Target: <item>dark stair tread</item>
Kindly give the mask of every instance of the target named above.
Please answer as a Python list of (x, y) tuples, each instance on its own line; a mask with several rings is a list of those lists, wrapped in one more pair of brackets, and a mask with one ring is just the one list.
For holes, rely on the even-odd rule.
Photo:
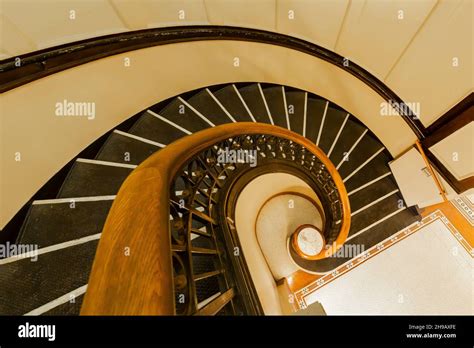
[(326, 100), (319, 98), (311, 97), (308, 95), (307, 109), (306, 132), (306, 137), (314, 143), (316, 143), (320, 128), (322, 119), (326, 105)]
[[(373, 138), (369, 132), (367, 132), (360, 141), (347, 158), (342, 164), (339, 169), (339, 173), (343, 179), (349, 175), (380, 149), (384, 147), (378, 140)], [(374, 163), (370, 162), (367, 165), (371, 166)], [(389, 159), (387, 156), (386, 163), (388, 163)], [(379, 154), (380, 157), (383, 154)]]
[(250, 110), (256, 121), (256, 122), (267, 123), (271, 123), (268, 114), (261, 94), (257, 84), (252, 84), (247, 86), (239, 88), (239, 92)]
[(370, 162), (351, 177), (344, 183), (348, 192), (358, 188), (367, 183), (391, 171), (388, 165), (390, 158), (386, 153), (382, 152), (370, 161)]
[(192, 107), (198, 111), (209, 120), (217, 126), (222, 124), (229, 123), (233, 122), (227, 115), (224, 111), (217, 103), (212, 97), (206, 89), (204, 89), (193, 96), (187, 101)]
[(0, 265), (0, 306), (0, 312), (4, 315), (22, 315), (37, 308), (87, 284), (97, 246), (98, 240), (89, 242), (39, 255), (37, 260), (33, 262), (29, 259), (24, 259), (9, 263)]
[[(420, 220), (420, 216), (412, 213), (409, 209), (405, 209), (370, 229), (346, 242), (346, 245), (351, 246), (351, 249), (356, 250), (365, 251), (369, 249), (398, 232), (409, 226), (413, 223)], [(343, 257), (339, 256), (327, 258), (308, 265), (310, 270), (317, 272), (328, 272), (332, 271), (338, 267), (356, 257), (358, 255), (351, 255), (354, 257)]]
[(128, 132), (131, 134), (167, 145), (180, 138), (188, 134), (172, 125), (154, 116), (148, 112), (144, 112), (137, 121), (131, 128)]
[(93, 196), (115, 195), (118, 191), (125, 178), (129, 175), (133, 168), (129, 168), (106, 165), (76, 161), (71, 169), (58, 194), (58, 198), (80, 197)]
[(217, 91), (213, 92), (216, 97), (225, 108), (233, 117), (236, 121), (241, 122), (251, 122), (253, 121), (251, 117), (248, 113), (245, 107), (237, 94), (237, 93), (232, 85), (229, 85), (223, 88), (222, 88)]
[(83, 202), (79, 201), (72, 204), (68, 202), (60, 203), (32, 204), (22, 228), (18, 243), (23, 244), (36, 244), (40, 248), (84, 237), (90, 235), (101, 233), (104, 224), (108, 213), (113, 202), (110, 198), (109, 200), (87, 201)]
[(327, 154), (335, 140), (338, 133), (346, 117), (347, 112), (340, 110), (336, 108), (330, 103), (328, 108), (324, 122), (320, 139), (318, 146)]
[(119, 163), (132, 164), (138, 165), (139, 164), (155, 152), (159, 150), (162, 147), (152, 144), (117, 133), (113, 131), (95, 158), (99, 160)]
[[(331, 154), (329, 158), (336, 167), (343, 158), (345, 154), (349, 152), (352, 147), (364, 132), (366, 129), (365, 127), (350, 119), (353, 117), (351, 116), (346, 123)], [(363, 135), (366, 136), (367, 134)]]
[(281, 86), (263, 87), (262, 85), (263, 92), (273, 121), (274, 125), (282, 127), (288, 129), (288, 126), (286, 117), (285, 104), (283, 90)]
[(369, 204), (375, 200), (393, 191), (399, 189), (395, 182), (391, 174), (388, 176), (383, 178), (360, 190), (349, 196), (351, 211), (353, 212)]
[(388, 197), (362, 211), (354, 216), (351, 216), (351, 225), (349, 233), (349, 236), (359, 232), (365, 228), (382, 219), (388, 215), (400, 209), (399, 204), (400, 197), (396, 192)]
[(75, 302), (69, 301), (51, 309), (48, 311), (42, 314), (42, 315), (49, 316), (68, 316), (79, 315), (84, 297), (84, 295), (82, 295), (75, 298), (74, 301)]
[(295, 132), (299, 134), (303, 135), (304, 120), (304, 116), (305, 92), (301, 91), (291, 90), (285, 89), (286, 95), (287, 105), (291, 131)]
[(157, 113), (172, 122), (184, 128), (193, 133), (210, 127), (208, 123), (201, 118), (183, 102), (177, 98), (175, 98), (162, 110), (155, 110), (152, 106), (151, 110)]

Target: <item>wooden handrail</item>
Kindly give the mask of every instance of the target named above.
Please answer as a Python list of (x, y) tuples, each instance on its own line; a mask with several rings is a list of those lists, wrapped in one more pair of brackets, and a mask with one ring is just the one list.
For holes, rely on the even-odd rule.
[(449, 201), (448, 200), (446, 195), (446, 191), (445, 189), (439, 180), (428, 159), (426, 156), (420, 141), (416, 139), (416, 145), (428, 169), (438, 189), (439, 193), (442, 197), (445, 202)]
[(151, 156), (134, 170), (123, 183), (115, 199), (105, 223), (91, 272), (87, 291), (81, 311), (81, 315), (171, 315), (175, 314), (171, 244), (171, 238), (169, 230), (169, 189), (176, 174), (185, 163), (204, 150), (223, 140), (240, 135), (263, 134), (285, 138), (303, 146), (314, 155), (318, 157), (332, 176), (341, 199), (343, 219), (339, 235), (334, 243), (334, 252), (338, 250), (347, 238), (350, 226), (350, 208), (347, 193), (342, 180), (334, 165), (314, 143), (300, 135), (283, 128), (266, 124), (249, 122), (239, 122), (206, 129), (179, 139)]

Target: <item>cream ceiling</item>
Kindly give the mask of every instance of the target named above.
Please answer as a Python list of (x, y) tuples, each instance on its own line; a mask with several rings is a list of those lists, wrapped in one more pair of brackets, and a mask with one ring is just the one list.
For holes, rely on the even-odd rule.
[(310, 41), (339, 53), (365, 68), (383, 81), (407, 102), (418, 102), (421, 106), (421, 120), (427, 126), (473, 91), (473, 0), (257, 0), (0, 0), (0, 60), (51, 46), (107, 34), (147, 28), (196, 24), (227, 25), (265, 29), (290, 35)]

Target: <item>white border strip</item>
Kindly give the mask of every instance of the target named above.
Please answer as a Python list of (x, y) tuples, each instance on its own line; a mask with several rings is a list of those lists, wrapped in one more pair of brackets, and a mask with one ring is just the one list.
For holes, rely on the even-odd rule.
[(248, 106), (241, 95), (239, 91), (235, 85), (236, 84), (232, 84), (233, 87), (235, 91), (242, 103), (244, 107), (248, 113), (251, 118), (253, 122), (256, 122), (256, 120), (253, 115)]
[(179, 100), (191, 110), (199, 117), (211, 126), (214, 127), (216, 125), (209, 120), (196, 109), (181, 97), (179, 96), (178, 95), (178, 100)]
[(381, 176), (363, 185), (355, 189), (348, 193), (348, 197), (349, 196), (363, 189), (380, 180), (392, 174), (391, 171), (389, 171)]
[(23, 315), (26, 316), (37, 316), (45, 313), (52, 309), (68, 302), (73, 298), (77, 298), (85, 293), (87, 289), (87, 284), (80, 287), (60, 297), (41, 306)]
[(377, 199), (366, 205), (355, 211), (351, 213), (351, 217), (352, 217), (357, 214), (374, 205), (380, 202), (386, 198), (400, 191), (397, 189), (396, 189)]
[(9, 264), (7, 263), (15, 262), (20, 260), (34, 257), (51, 252), (82, 244), (86, 243), (91, 241), (100, 239), (102, 233), (96, 233), (98, 234), (91, 235), (77, 239), (53, 245), (36, 250), (13, 256), (0, 260), (0, 265)]
[(114, 130), (113, 132), (120, 135), (127, 137), (146, 143), (159, 147), (163, 148), (167, 146), (166, 145), (153, 141), (149, 139), (145, 138), (132, 134), (128, 133), (118, 130)]
[(189, 135), (190, 135), (193, 133), (178, 125), (162, 116), (148, 109), (147, 112), (151, 115), (174, 127)]
[(50, 199), (40, 200), (36, 200), (32, 202), (32, 205), (52, 204), (67, 203), (86, 202), (99, 201), (114, 200), (116, 197), (116, 195), (109, 195), (105, 196), (94, 196), (86, 197), (66, 198)]
[(205, 89), (212, 98), (216, 103), (229, 118), (231, 121), (235, 123), (236, 121), (232, 116), (222, 104), (217, 98), (209, 89), (210, 88), (207, 88)]
[(197, 308), (198, 310), (204, 307), (218, 297), (223, 293), (219, 292), (215, 294), (199, 303), (198, 302)]
[(368, 129), (365, 129), (365, 130), (360, 136), (349, 150), (346, 155), (346, 156), (343, 156), (343, 157), (339, 163), (336, 168), (338, 170), (345, 161), (344, 162), (345, 157), (347, 157), (348, 158), (352, 152), (368, 131)]
[(327, 155), (328, 159), (329, 158), (340, 136), (349, 117), (349, 113), (348, 112), (337, 134), (335, 138)]
[(375, 153), (370, 157), (363, 163), (350, 174), (342, 180), (345, 182), (348, 180), (360, 170), (366, 165), (380, 153), (386, 148), (382, 147)]
[(326, 116), (329, 104), (329, 101), (326, 101), (325, 109), (323, 115), (319, 130), (317, 139), (316, 144), (318, 146), (319, 146), (319, 142), (322, 134), (322, 130), (323, 128)]
[(285, 90), (284, 86), (281, 86), (282, 90), (283, 101), (284, 105), (286, 119), (288, 131), (289, 130), (291, 131), (290, 121), (289, 119), (288, 108), (287, 103)]
[(392, 217), (393, 216), (406, 209), (406, 207), (404, 207), (399, 209), (379, 220), (368, 226), (356, 233), (350, 236), (346, 239), (346, 243), (350, 240), (363, 233), (375, 226)]
[(126, 168), (133, 169), (137, 167), (137, 165), (128, 164), (120, 163), (105, 161), (88, 159), (78, 158), (76, 161), (76, 162), (93, 164), (109, 166)]
[(306, 132), (307, 114), (307, 108), (308, 94), (309, 93), (305, 92), (304, 108), (303, 125), (303, 136), (306, 137)]
[(260, 84), (261, 83), (257, 83), (261, 96), (263, 100), (264, 104), (265, 107), (269, 118), (272, 125), (274, 125), (274, 122), (271, 114), (266, 100), (264, 95), (263, 90)]

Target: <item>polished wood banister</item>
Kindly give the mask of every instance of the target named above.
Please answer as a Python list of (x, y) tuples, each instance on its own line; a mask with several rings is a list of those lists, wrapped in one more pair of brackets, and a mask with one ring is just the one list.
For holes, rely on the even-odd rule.
[(340, 196), (343, 216), (340, 232), (329, 254), (338, 250), (347, 238), (350, 226), (350, 209), (348, 196), (342, 180), (334, 165), (318, 147), (307, 138), (283, 128), (266, 124), (249, 122), (239, 122), (206, 129), (179, 139), (153, 155), (137, 167), (125, 181), (118, 192), (105, 223), (91, 272), (88, 288), (81, 311), (82, 315), (173, 315), (175, 311), (173, 287), (173, 274), (171, 248), (171, 239), (169, 231), (169, 189), (174, 177), (186, 162), (204, 150), (223, 140), (241, 135), (263, 134), (288, 139), (303, 146), (323, 163), (332, 177)]

